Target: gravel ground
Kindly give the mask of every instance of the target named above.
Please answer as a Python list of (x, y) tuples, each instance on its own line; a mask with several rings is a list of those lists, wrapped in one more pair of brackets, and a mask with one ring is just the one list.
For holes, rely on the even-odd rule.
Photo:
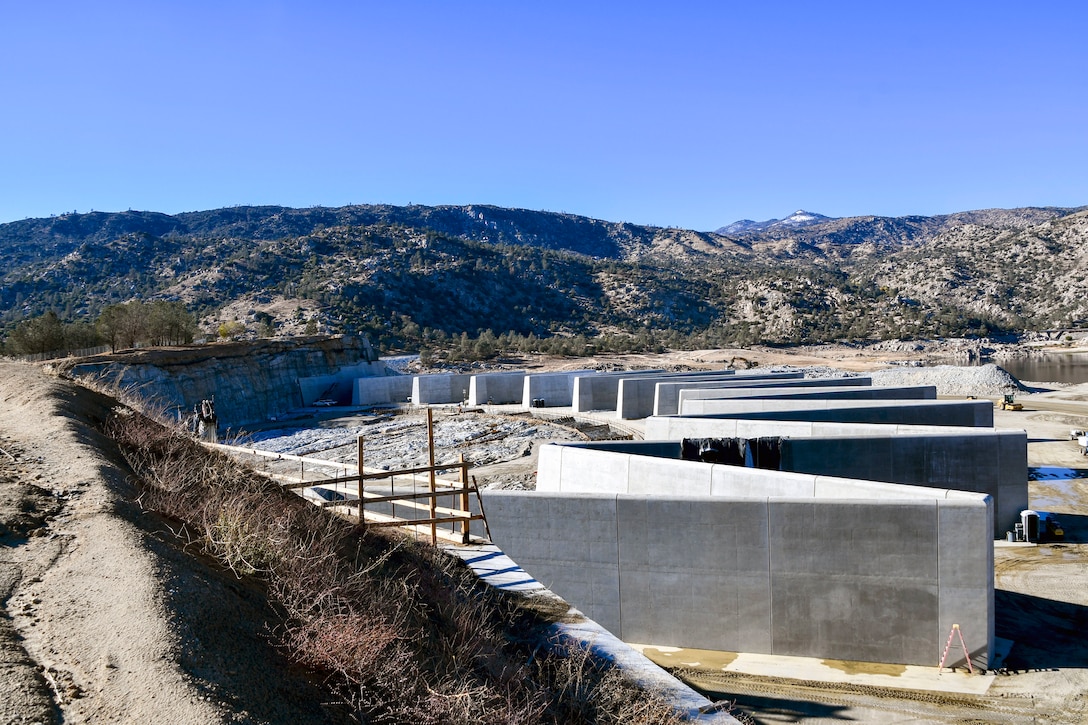
[[(538, 446), (548, 442), (584, 440), (577, 432), (570, 428), (521, 415), (508, 416), (477, 412), (457, 412), (436, 408), (434, 415), (435, 458), (438, 463), (456, 463), (462, 453), (473, 468), (473, 473), (483, 487), (533, 488), (535, 484), (536, 453)], [(323, 428), (274, 430), (254, 434), (244, 443), (267, 451), (320, 458), (357, 465), (357, 440), (360, 435), (364, 438), (364, 464), (369, 469), (394, 470), (426, 465), (428, 461), (426, 415), (422, 410), (377, 418), (368, 423), (360, 422), (359, 417), (324, 422)]]

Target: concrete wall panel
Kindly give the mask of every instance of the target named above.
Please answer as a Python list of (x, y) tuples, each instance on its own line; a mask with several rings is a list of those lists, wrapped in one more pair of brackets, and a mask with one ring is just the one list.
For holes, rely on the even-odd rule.
[(412, 402), (417, 405), (460, 403), (466, 398), (471, 376), (467, 374), (430, 374), (414, 376), (413, 382)]
[[(935, 501), (894, 505), (870, 503), (782, 501), (770, 507), (769, 520), (772, 573), (772, 633), (776, 654), (820, 656), (827, 652), (843, 653), (842, 658), (866, 661), (926, 662), (931, 656), (931, 628), (938, 610), (936, 542), (932, 534), (937, 525)], [(843, 546), (828, 546), (838, 536)]]
[[(953, 624), (959, 624), (975, 667), (988, 669), (995, 633), (995, 620), (993, 558), (990, 527), (981, 522), (972, 503), (963, 501), (948, 501), (938, 509), (937, 545), (938, 549), (938, 575), (941, 586), (938, 627), (934, 637), (937, 644), (932, 656), (938, 661)], [(950, 658), (945, 666), (963, 666), (962, 646), (958, 651), (954, 647), (949, 653)], [(985, 601), (985, 611), (980, 611), (983, 597)], [(992, 503), (987, 501), (992, 517)], [(985, 567), (978, 559), (985, 557)]]
[(352, 405), (377, 405), (397, 403), (404, 403), (412, 397), (414, 376), (404, 375), (397, 376), (365, 377), (355, 379), (352, 400)]
[(544, 407), (564, 407), (572, 405), (574, 380), (577, 376), (593, 374), (593, 370), (577, 370), (560, 372), (527, 374), (524, 380), (522, 403), (524, 407), (531, 408), (533, 400), (544, 400)]
[(522, 402), (524, 382), (527, 374), (522, 371), (478, 374), (472, 375), (469, 383), (468, 404), (475, 406), (489, 404), (510, 404)]
[(791, 439), (783, 443), (781, 466), (783, 470), (849, 478), (873, 479), (885, 481), (891, 480), (876, 473), (888, 470), (897, 441), (891, 437), (853, 438), (838, 437)]
[[(565, 450), (563, 454), (559, 488), (561, 492), (626, 493), (629, 488), (631, 456), (598, 451), (576, 446), (562, 446)], [(541, 475), (538, 469), (538, 486)], [(641, 458), (636, 460), (641, 463)]]
[[(698, 500), (664, 500), (640, 497), (619, 497), (617, 502), (620, 561), (620, 589), (622, 593), (622, 629), (626, 640), (640, 642), (693, 641), (694, 631), (713, 642), (715, 648), (734, 651), (768, 651), (770, 644), (767, 607), (768, 557), (765, 501), (738, 502), (727, 510), (706, 506)], [(669, 522), (685, 522), (679, 530)]]
[(575, 376), (574, 381), (572, 399), (572, 405), (574, 412), (584, 412), (602, 410), (616, 410), (618, 397), (619, 384), (621, 379), (663, 375), (663, 371), (657, 370), (625, 372), (615, 373), (599, 373), (591, 375)]
[(543, 445), (538, 450), (538, 456), (536, 480), (536, 490), (544, 492), (557, 492), (561, 491), (562, 469), (562, 461), (564, 454), (569, 448), (565, 446), (553, 445)]
[[(897, 401), (785, 400), (732, 400), (713, 403), (713, 412), (700, 413), (684, 410), (682, 415), (708, 418), (795, 421), (813, 421), (975, 427), (993, 427), (993, 405), (987, 401), (927, 401), (923, 402)], [(703, 401), (705, 408), (710, 401)]]
[(685, 390), (708, 390), (738, 388), (780, 388), (784, 387), (795, 388), (818, 387), (863, 387), (872, 385), (871, 379), (866, 377), (831, 378), (821, 379), (803, 379), (801, 373), (785, 373), (762, 377), (738, 376), (734, 380), (718, 381), (708, 383), (688, 384), (681, 382), (666, 382), (658, 383), (655, 392), (653, 416), (678, 415), (680, 391)]
[(486, 507), (496, 543), (530, 573), (625, 640), (672, 646), (925, 665), (934, 665), (947, 633), (945, 618), (976, 625), (964, 632), (981, 665), (988, 656), (993, 639), (991, 511), (986, 497), (966, 494), (959, 500), (873, 501), (547, 494), (538, 492), (485, 491)]
[(712, 493), (713, 466), (693, 461), (674, 460), (641, 456), (629, 468), (629, 478), (626, 492), (633, 494), (653, 494), (691, 496), (695, 495), (708, 496)]
[(924, 498), (947, 499), (952, 489), (920, 486), (906, 486), (899, 484), (868, 480), (823, 476), (816, 476), (814, 482), (814, 496), (823, 499), (841, 498), (846, 499), (885, 499), (890, 500), (899, 499)]
[(528, 492), (529, 496), (507, 496), (505, 492), (485, 492), (485, 507), (493, 540), (515, 561), (532, 576), (619, 637), (621, 630), (616, 501), (614, 496), (547, 495)]
[[(661, 380), (653, 375), (642, 377), (625, 377), (620, 379), (617, 390), (617, 416), (621, 419), (636, 419), (648, 417), (653, 413), (655, 402), (655, 387)], [(727, 370), (718, 372), (666, 374), (660, 378), (670, 380), (681, 378), (693, 383), (697, 381), (712, 382), (735, 377), (735, 371)]]
[(785, 472), (770, 472), (760, 469), (721, 465), (713, 465), (711, 495), (729, 497), (807, 497), (815, 495), (815, 476), (807, 474), (797, 474)]

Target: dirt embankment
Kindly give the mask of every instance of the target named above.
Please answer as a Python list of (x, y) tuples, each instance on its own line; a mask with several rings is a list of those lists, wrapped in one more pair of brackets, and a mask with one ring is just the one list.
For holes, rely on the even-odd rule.
[(330, 722), (314, 685), (290, 669), (271, 647), (263, 623), (269, 620), (263, 598), (233, 577), (178, 550), (166, 523), (139, 511), (111, 443), (95, 431), (94, 422), (103, 420), (114, 402), (105, 397), (49, 377), (35, 366), (0, 362), (0, 578), (0, 660), (5, 686), (0, 702), (0, 721), (7, 723), (155, 722), (192, 723)]

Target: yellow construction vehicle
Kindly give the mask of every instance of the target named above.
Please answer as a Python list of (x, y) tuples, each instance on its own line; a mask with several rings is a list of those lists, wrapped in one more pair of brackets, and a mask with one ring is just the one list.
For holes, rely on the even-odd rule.
[(1003, 400), (1000, 405), (1000, 409), (1003, 410), (1019, 411), (1023, 409), (1022, 404), (1014, 402), (1014, 394), (1005, 394)]

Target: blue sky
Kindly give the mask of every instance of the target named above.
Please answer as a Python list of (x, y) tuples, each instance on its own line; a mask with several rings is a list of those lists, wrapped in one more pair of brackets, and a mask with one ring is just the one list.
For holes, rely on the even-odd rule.
[(489, 204), (576, 213), (603, 219), (709, 230), (741, 218), (783, 217), (799, 207), (833, 216), (931, 214), (990, 207), (1088, 205), (1088, 5), (1072, 2), (588, 2), (176, 2), (0, 2), (0, 222), (72, 211), (142, 209), (173, 213), (241, 204), (340, 205), (351, 203)]

